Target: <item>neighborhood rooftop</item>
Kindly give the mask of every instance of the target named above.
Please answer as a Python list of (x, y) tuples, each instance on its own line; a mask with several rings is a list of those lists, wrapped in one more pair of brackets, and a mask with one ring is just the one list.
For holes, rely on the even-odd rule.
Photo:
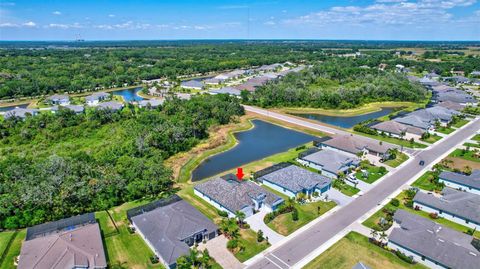
[(448, 268), (477, 269), (480, 262), (480, 252), (471, 244), (472, 240), (472, 236), (453, 230), (422, 217), (400, 209), (394, 214), (394, 220), (399, 224), (401, 228), (394, 228), (389, 236), (389, 241), (405, 249), (411, 250), (419, 255), (439, 263)]
[(390, 121), (381, 122), (371, 126), (371, 128), (376, 130), (394, 134), (399, 135), (405, 134), (406, 133), (410, 133), (418, 135), (422, 135), (424, 132), (423, 130), (417, 127), (411, 126), (394, 121), (390, 120)]
[(4, 119), (12, 118), (13, 117), (26, 118), (28, 114), (29, 115), (33, 115), (32, 116), (38, 113), (39, 110), (37, 109), (32, 109), (16, 107), (17, 108), (11, 109), (13, 110), (7, 111), (4, 115)]
[(348, 135), (340, 135), (322, 142), (323, 144), (333, 148), (339, 149), (351, 153), (355, 154), (362, 151), (365, 148), (371, 151), (382, 153), (386, 153), (390, 147), (390, 146), (382, 144), (365, 139), (358, 136)]
[(478, 195), (449, 188), (444, 188), (442, 192), (442, 197), (437, 197), (432, 194), (428, 194), (420, 191), (416, 194), (414, 198), (414, 202), (429, 207), (431, 207), (440, 211), (468, 220), (477, 224), (480, 224), (480, 196)]
[(186, 241), (197, 233), (208, 234), (212, 233), (216, 234), (218, 228), (214, 223), (185, 201), (178, 198), (172, 202), (131, 218), (132, 221), (136, 227), (148, 241), (165, 262), (170, 265), (174, 265), (179, 257), (188, 253), (190, 248)]
[(359, 163), (359, 159), (355, 157), (352, 157), (344, 153), (332, 150), (325, 149), (300, 158), (318, 165), (322, 166), (322, 169), (335, 174), (340, 171), (344, 171), (351, 164), (357, 165)]
[(467, 175), (459, 173), (447, 171), (443, 171), (439, 176), (439, 178), (448, 181), (462, 185), (467, 187), (471, 187), (480, 190), (480, 170), (475, 170), (469, 175)]
[(331, 184), (331, 179), (303, 168), (299, 167), (295, 165), (291, 165), (284, 167), (265, 175), (258, 179), (260, 181), (265, 180), (287, 189), (295, 193), (301, 192), (306, 189), (311, 189), (316, 188), (321, 189)]

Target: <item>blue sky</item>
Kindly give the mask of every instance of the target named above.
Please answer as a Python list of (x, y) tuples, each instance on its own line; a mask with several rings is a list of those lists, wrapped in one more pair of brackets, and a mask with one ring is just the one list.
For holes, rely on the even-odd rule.
[(475, 0), (379, 0), (339, 1), (321, 0), (309, 1), (299, 0), (259, 1), (251, 0), (247, 1), (159, 0), (155, 1), (145, 0), (130, 1), (90, 0), (38, 1), (0, 0), (0, 40), (72, 40), (79, 36), (87, 40), (111, 40), (198, 39), (344, 39), (377, 40), (480, 40), (480, 3)]

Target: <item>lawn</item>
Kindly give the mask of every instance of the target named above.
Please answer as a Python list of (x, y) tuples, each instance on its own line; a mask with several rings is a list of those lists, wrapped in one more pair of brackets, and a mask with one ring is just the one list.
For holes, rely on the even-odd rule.
[(463, 126), (469, 122), (470, 121), (463, 119), (458, 120), (455, 124), (451, 125), (456, 128), (459, 128)]
[(472, 140), (479, 141), (480, 143), (480, 134), (477, 134), (471, 138)]
[(442, 126), (438, 128), (435, 128), (435, 131), (443, 134), (449, 134), (456, 130), (454, 129), (455, 128)]
[(193, 186), (187, 186), (177, 193), (180, 197), (188, 202), (192, 205), (203, 214), (207, 217), (215, 222), (218, 222), (221, 218), (218, 214), (218, 210), (213, 206), (201, 198), (195, 195), (194, 192)]
[(327, 269), (349, 269), (359, 262), (361, 262), (372, 268), (387, 268), (391, 269), (414, 268), (428, 268), (420, 264), (415, 264), (413, 265), (403, 261), (394, 254), (369, 242), (367, 237), (364, 236), (355, 232), (350, 232), (327, 250), (304, 267), (304, 269), (314, 269), (318, 268)]
[(15, 236), (15, 232), (13, 231), (6, 231), (0, 233), (0, 257), (2, 257), (7, 248), (8, 245), (11, 239)]
[(441, 138), (442, 140), (442, 137), (438, 135), (434, 134), (430, 134), (430, 136), (429, 137), (424, 139), (425, 138), (421, 138), (420, 140), (425, 142), (433, 144), (434, 143), (440, 140)]
[[(292, 213), (281, 214), (269, 223), (266, 225), (278, 233), (286, 236), (292, 233), (302, 227), (316, 218), (322, 215), (328, 211), (336, 206), (336, 203), (332, 201), (326, 202), (320, 201), (310, 203), (306, 203), (302, 205), (296, 203), (295, 206), (298, 211), (299, 221), (293, 221), (292, 217)], [(320, 211), (318, 211), (318, 207), (320, 207)]]
[(241, 251), (234, 254), (237, 259), (241, 262), (243, 262), (253, 257), (267, 248), (271, 245), (265, 241), (261, 243), (257, 243), (257, 233), (250, 229), (241, 229), (240, 231), (239, 244), (245, 246), (244, 251)]
[(26, 230), (24, 229), (17, 233), (14, 239), (9, 248), (3, 257), (5, 258), (1, 261), (0, 268), (1, 269), (13, 269), (15, 268), (14, 264), (14, 260), (20, 253), (22, 243), (26, 235)]
[(409, 157), (405, 154), (400, 152), (396, 154), (396, 158), (391, 160), (386, 161), (384, 162), (385, 164), (390, 166), (391, 167), (397, 167), (407, 160), (408, 160)]
[(369, 175), (365, 178), (362, 171), (359, 171), (355, 173), (355, 177), (358, 179), (370, 184), (374, 182), (386, 174), (388, 171), (381, 169), (383, 168), (378, 167), (368, 164), (363, 164), (362, 166), (362, 170), (367, 170), (368, 174)]
[(478, 143), (472, 143), (466, 142), (468, 143), (464, 143), (463, 146), (467, 147), (480, 148), (480, 144)]
[(351, 197), (358, 193), (361, 190), (359, 189), (339, 180), (334, 180), (332, 186), (344, 194)]
[(440, 185), (438, 185), (431, 181), (435, 178), (432, 171), (427, 171), (415, 181), (412, 185), (414, 187), (429, 191), (440, 191), (444, 188)]
[(479, 158), (475, 156), (475, 152), (471, 150), (469, 151), (460, 149), (456, 149), (449, 155), (452, 157), (456, 157), (471, 161), (480, 162), (480, 158)]

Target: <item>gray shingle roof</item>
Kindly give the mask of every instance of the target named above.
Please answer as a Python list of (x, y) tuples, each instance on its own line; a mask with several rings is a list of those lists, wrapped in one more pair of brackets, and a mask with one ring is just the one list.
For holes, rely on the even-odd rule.
[(435, 223), (427, 219), (400, 209), (394, 214), (394, 220), (402, 227), (393, 229), (389, 237), (389, 241), (408, 249), (412, 250), (420, 255), (440, 263), (446, 267), (468, 269), (476, 269), (480, 263), (480, 252), (471, 245), (472, 240), (472, 236), (467, 235)]
[(251, 181), (247, 180), (239, 182), (235, 180), (227, 180), (220, 178), (216, 178), (200, 184), (194, 187), (199, 192), (209, 197), (233, 213), (244, 208), (249, 206), (253, 207), (254, 203), (252, 199), (264, 199), (265, 203), (271, 206), (276, 205), (284, 201), (283, 199), (259, 186)]
[(109, 97), (110, 95), (110, 94), (103, 92), (97, 92), (85, 97), (86, 101), (92, 101), (104, 99)]
[(119, 110), (123, 108), (123, 104), (118, 102), (112, 101), (109, 102), (101, 103), (97, 106), (97, 109), (109, 109), (115, 111)]
[(67, 95), (60, 95), (56, 94), (51, 96), (50, 96), (46, 99), (53, 102), (65, 101), (68, 101), (69, 100), (69, 96)]
[(439, 176), (439, 178), (448, 181), (469, 187), (480, 189), (480, 170), (474, 170), (471, 175), (466, 175), (464, 174), (447, 171), (442, 172)]
[(399, 135), (400, 135), (405, 132), (406, 133), (410, 133), (420, 135), (421, 135), (425, 132), (423, 130), (417, 127), (406, 125), (399, 122), (394, 121), (390, 120), (392, 121), (387, 121), (378, 123), (372, 126), (371, 127), (371, 128), (376, 130), (394, 134)]
[(37, 109), (32, 109), (16, 107), (17, 108), (11, 109), (13, 110), (7, 111), (4, 115), (4, 119), (7, 119), (13, 117), (18, 117), (23, 119), (27, 117), (27, 115), (35, 115), (39, 112), (38, 111)]
[(394, 121), (404, 124), (419, 128), (426, 130), (435, 124), (418, 116), (408, 114), (410, 115), (408, 115), (404, 117), (395, 118)]
[(151, 106), (149, 107), (155, 108), (163, 104), (164, 103), (164, 99), (150, 99), (146, 100), (142, 100), (138, 102), (138, 105), (141, 107), (146, 107)]
[(227, 94), (239, 96), (241, 93), (241, 91), (235, 88), (231, 87), (223, 87), (219, 89), (213, 89), (209, 92), (220, 94)]
[(467, 192), (459, 191), (449, 188), (445, 188), (442, 192), (442, 197), (438, 198), (436, 196), (419, 191), (414, 198), (414, 202), (422, 204), (440, 210), (444, 212), (476, 223), (480, 225), (480, 196), (478, 195)]
[(189, 247), (183, 240), (190, 237), (199, 232), (204, 232), (207, 234), (217, 231), (217, 226), (211, 221), (192, 206), (183, 200), (181, 200), (170, 204), (136, 216), (132, 218), (132, 221), (150, 243), (169, 265), (175, 264), (178, 257), (188, 253)]
[(340, 152), (327, 149), (322, 150), (300, 158), (302, 159), (322, 166), (322, 169), (334, 173), (338, 173), (339, 171), (343, 171), (347, 168), (352, 165), (356, 166), (359, 162), (359, 159)]
[(369, 140), (362, 138), (358, 136), (346, 135), (340, 135), (322, 142), (324, 144), (331, 147), (343, 150), (347, 152), (355, 154), (361, 151), (365, 148), (372, 151), (382, 153), (386, 153), (390, 147), (390, 146), (382, 144), (381, 146), (378, 142), (373, 142)]
[(199, 81), (195, 80), (190, 80), (188, 81), (182, 81), (181, 83), (181, 87), (198, 88), (203, 88), (203, 84)]
[(283, 188), (285, 188), (295, 193), (301, 192), (305, 189), (309, 190), (315, 187), (321, 189), (326, 186), (331, 184), (331, 179), (321, 175), (302, 168), (295, 165), (291, 165), (286, 167), (285, 167), (268, 174), (262, 176), (259, 180), (267, 181), (275, 184)]
[(57, 111), (61, 108), (69, 109), (70, 110), (76, 113), (82, 113), (84, 111), (84, 107), (80, 105), (67, 105), (65, 106), (60, 106), (62, 107), (56, 106), (52, 107), (51, 111)]

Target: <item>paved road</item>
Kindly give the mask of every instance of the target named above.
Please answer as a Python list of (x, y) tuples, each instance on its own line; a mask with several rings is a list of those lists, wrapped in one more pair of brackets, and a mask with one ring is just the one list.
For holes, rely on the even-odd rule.
[[(476, 133), (480, 128), (480, 119), (476, 119), (469, 125), (450, 136), (441, 140), (436, 144), (425, 150), (416, 152), (413, 161), (409, 162), (399, 169), (394, 171), (368, 192), (351, 203), (341, 208), (336, 212), (327, 218), (319, 222), (268, 253), (263, 257), (252, 264), (247, 268), (264, 268), (268, 269), (289, 268), (293, 266), (337, 234), (341, 232), (400, 188), (418, 173), (431, 164), (440, 156), (449, 152), (462, 141)], [(420, 160), (424, 160), (426, 165), (422, 167), (418, 164)]]
[[(316, 130), (323, 132), (327, 135), (331, 136), (336, 135), (353, 135), (350, 132), (332, 127), (326, 125), (314, 123), (297, 117), (286, 115), (274, 112), (264, 109), (256, 107), (251, 106), (243, 105), (246, 111), (256, 113), (265, 116), (301, 126)], [(412, 149), (408, 148), (404, 148), (404, 151), (410, 154), (416, 154), (417, 150)], [(353, 134), (363, 139), (370, 140), (376, 143), (379, 141), (368, 137), (357, 135)], [(382, 142), (386, 145), (399, 148), (400, 146), (392, 144), (386, 142)]]

